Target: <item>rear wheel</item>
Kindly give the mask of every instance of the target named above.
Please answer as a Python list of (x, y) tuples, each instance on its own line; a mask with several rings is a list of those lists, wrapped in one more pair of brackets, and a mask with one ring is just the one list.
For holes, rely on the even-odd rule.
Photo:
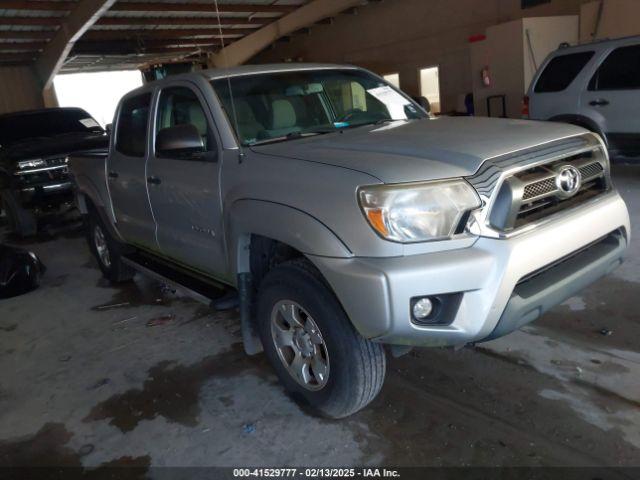
[(258, 296), (258, 317), (261, 339), (267, 356), (286, 390), (296, 399), (301, 400), (323, 415), (333, 418), (342, 418), (357, 412), (373, 400), (382, 387), (386, 366), (386, 358), (382, 346), (365, 339), (355, 330), (335, 296), (312, 265), (305, 260), (294, 260), (280, 265), (267, 274), (260, 286)]
[(122, 258), (123, 249), (121, 244), (114, 239), (96, 212), (90, 212), (88, 219), (88, 224), (87, 237), (90, 249), (94, 255), (104, 276), (114, 283), (118, 283), (131, 280), (135, 274), (135, 270), (123, 263)]

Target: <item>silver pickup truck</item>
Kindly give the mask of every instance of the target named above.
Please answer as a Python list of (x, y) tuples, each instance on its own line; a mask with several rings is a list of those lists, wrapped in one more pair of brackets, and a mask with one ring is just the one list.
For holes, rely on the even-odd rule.
[(293, 64), (242, 67), (185, 74), (150, 83), (126, 95), (118, 105), (108, 153), (73, 157), (70, 162), (80, 209), (87, 216), (89, 243), (105, 276), (115, 282), (131, 279), (136, 270), (168, 281), (208, 304), (234, 306), (228, 295), (218, 299), (220, 284), (236, 291), (246, 353), (264, 351), (287, 390), (325, 415), (339, 419), (366, 406), (382, 388), (386, 365), (384, 343), (396, 355), (411, 346), (456, 346), (493, 339), (517, 329), (619, 266), (629, 241), (629, 218), (625, 204), (611, 184), (608, 155), (600, 137), (571, 125), (516, 120), (460, 117), (433, 117), (407, 96), (372, 73), (351, 66)]

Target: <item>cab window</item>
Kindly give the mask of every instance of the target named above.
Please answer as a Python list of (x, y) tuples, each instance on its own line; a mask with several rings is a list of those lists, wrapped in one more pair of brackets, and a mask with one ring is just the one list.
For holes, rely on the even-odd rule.
[(145, 157), (147, 141), (147, 129), (151, 99), (151, 93), (146, 93), (141, 95), (129, 98), (123, 102), (119, 116), (116, 135), (116, 150), (124, 155), (134, 157)]
[(156, 133), (165, 128), (188, 124), (194, 125), (197, 129), (202, 138), (206, 151), (214, 151), (216, 147), (215, 141), (203, 107), (200, 101), (194, 91), (185, 87), (173, 87), (162, 90), (158, 107), (157, 126)]

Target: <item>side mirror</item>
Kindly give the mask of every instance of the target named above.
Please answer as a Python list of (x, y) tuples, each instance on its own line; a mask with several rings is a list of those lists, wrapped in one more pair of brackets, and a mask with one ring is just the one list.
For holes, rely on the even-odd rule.
[(113, 125), (114, 124), (110, 123), (105, 126), (105, 130), (107, 135), (111, 135), (113, 127)]
[(187, 157), (204, 151), (205, 147), (201, 136), (196, 126), (192, 124), (184, 124), (162, 129), (158, 132), (156, 139), (156, 151), (159, 156), (172, 156)]

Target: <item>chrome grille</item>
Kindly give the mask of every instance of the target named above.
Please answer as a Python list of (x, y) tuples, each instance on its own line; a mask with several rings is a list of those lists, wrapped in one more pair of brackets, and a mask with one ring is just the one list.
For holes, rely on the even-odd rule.
[(544, 180), (533, 183), (525, 186), (524, 190), (523, 199), (524, 200), (554, 192), (557, 188), (554, 178), (549, 178)]
[(583, 179), (589, 179), (593, 177), (597, 176), (603, 173), (603, 167), (601, 163), (597, 162), (578, 168), (581, 174)]
[[(525, 184), (522, 199), (523, 201), (543, 197), (554, 195), (558, 192), (558, 187), (556, 183), (556, 174), (553, 169), (554, 165), (538, 167), (541, 172), (538, 176), (540, 180), (529, 180), (526, 173), (522, 179)], [(589, 181), (604, 174), (604, 169), (599, 160), (589, 161), (588, 159), (586, 165), (584, 159), (578, 158), (571, 161), (564, 161), (556, 162), (559, 166), (575, 164), (580, 174), (583, 185)], [(520, 177), (520, 175), (515, 176)]]
[(487, 201), (496, 193), (496, 189), (504, 172), (524, 168), (533, 163), (546, 163), (565, 155), (570, 155), (578, 151), (591, 149), (600, 145), (598, 140), (593, 134), (587, 134), (561, 140), (544, 145), (508, 154), (490, 159), (484, 162), (475, 174), (467, 179), (474, 187), (482, 199)]
[[(493, 201), (487, 201), (491, 211), (485, 212), (487, 225), (496, 231), (509, 233), (536, 221), (580, 204), (604, 192), (609, 190), (608, 160), (599, 143), (579, 150), (569, 151), (563, 154), (555, 155), (546, 162), (529, 161), (529, 166), (513, 169), (512, 173), (500, 175), (502, 180), (495, 188)], [(574, 167), (579, 173), (579, 188), (574, 192), (561, 189), (562, 184), (559, 180), (561, 170), (567, 171), (566, 166)]]

